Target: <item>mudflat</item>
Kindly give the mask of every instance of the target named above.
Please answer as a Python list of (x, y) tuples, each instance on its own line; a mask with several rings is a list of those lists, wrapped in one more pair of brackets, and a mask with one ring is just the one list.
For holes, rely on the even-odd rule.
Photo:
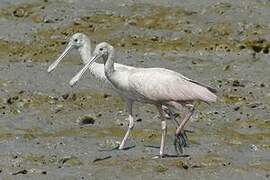
[[(138, 1), (108, 0), (104, 1), (46, 0), (0, 0), (0, 161), (0, 179), (160, 179), (270, 179), (270, 172), (270, 62), (269, 58), (270, 36), (270, 2), (265, 0), (255, 1), (245, 0), (220, 2), (207, 0), (203, 1), (198, 0), (182, 1), (174, 0)], [(151, 159), (158, 153), (161, 133), (157, 109), (149, 105), (135, 104), (136, 124), (126, 147), (134, 147), (124, 151), (99, 151), (105, 148), (113, 148), (122, 139), (127, 127), (127, 114), (122, 100), (109, 91), (104, 91), (101, 84), (97, 83), (88, 72), (76, 87), (71, 88), (67, 82), (82, 68), (82, 61), (75, 50), (62, 61), (53, 73), (47, 74), (47, 68), (65, 48), (69, 37), (76, 32), (86, 33), (91, 39), (93, 49), (98, 42), (107, 41), (116, 48), (116, 62), (139, 67), (161, 67), (171, 69), (193, 79), (213, 86), (218, 89), (218, 101), (210, 105), (200, 104), (196, 112), (187, 126), (189, 142), (189, 146), (184, 149), (184, 156), (179, 158)], [(165, 151), (174, 155), (173, 141), (175, 128), (168, 119), (169, 128)], [(179, 118), (185, 113), (180, 111)]]

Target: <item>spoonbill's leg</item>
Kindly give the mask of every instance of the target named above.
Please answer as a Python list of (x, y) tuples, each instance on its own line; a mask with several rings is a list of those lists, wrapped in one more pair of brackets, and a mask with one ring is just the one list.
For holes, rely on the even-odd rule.
[(127, 107), (129, 115), (129, 122), (128, 129), (119, 147), (120, 151), (121, 150), (123, 149), (127, 139), (128, 139), (128, 137), (130, 133), (134, 126), (134, 121), (132, 112), (132, 108), (133, 102), (128, 100), (126, 101), (127, 103)]
[(175, 141), (174, 143), (176, 152), (178, 153), (180, 153), (178, 152), (183, 153), (182, 144), (183, 144), (182, 139), (183, 137), (184, 139), (186, 138), (182, 136), (185, 136), (182, 132), (184, 128), (185, 124), (186, 124), (193, 114), (195, 109), (193, 105), (190, 104), (189, 106), (191, 107), (189, 111), (186, 115), (184, 119), (182, 121), (179, 126), (176, 130), (175, 137)]
[[(174, 112), (172, 108), (168, 106), (169, 107), (163, 106), (162, 107), (164, 111), (174, 123), (176, 128), (177, 129), (180, 125), (180, 124), (177, 119), (173, 112)], [(185, 147), (187, 146), (187, 138), (188, 140), (185, 130), (184, 130), (180, 131), (180, 132), (178, 136), (178, 139), (181, 146), (182, 148), (182, 146)], [(176, 107), (180, 110), (181, 107), (182, 109), (182, 105), (179, 106), (178, 104), (174, 104), (178, 106)]]
[(162, 106), (162, 110), (163, 108), (165, 118), (173, 120), (176, 127), (176, 128), (180, 125), (176, 118), (175, 119), (175, 114), (172, 112), (174, 112), (172, 108), (166, 106)]
[(161, 121), (161, 125), (162, 133), (161, 139), (160, 152), (160, 157), (163, 157), (164, 156), (164, 152), (165, 142), (167, 131), (167, 127), (165, 118), (163, 108), (162, 110), (162, 106), (158, 105), (157, 108), (159, 112)]
[(188, 112), (186, 116), (183, 120), (179, 126), (176, 131), (176, 134), (179, 134), (182, 129), (183, 129), (185, 125), (193, 114), (195, 109), (193, 105), (190, 104), (189, 107), (190, 107), (189, 111), (191, 112)]

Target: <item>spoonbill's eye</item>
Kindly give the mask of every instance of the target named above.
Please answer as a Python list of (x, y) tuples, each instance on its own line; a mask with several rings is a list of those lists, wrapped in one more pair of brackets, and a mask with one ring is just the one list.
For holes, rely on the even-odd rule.
[(75, 42), (78, 42), (78, 39), (74, 39)]
[(101, 51), (103, 51), (103, 48), (98, 49)]

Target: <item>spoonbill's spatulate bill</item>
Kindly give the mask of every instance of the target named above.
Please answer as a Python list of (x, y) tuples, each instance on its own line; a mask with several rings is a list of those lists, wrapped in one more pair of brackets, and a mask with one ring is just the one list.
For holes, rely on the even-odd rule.
[[(91, 41), (85, 34), (81, 33), (75, 33), (70, 39), (66, 48), (63, 52), (49, 67), (47, 71), (52, 72), (57, 66), (60, 62), (70, 51), (74, 49), (78, 50), (81, 58), (84, 64), (86, 64), (92, 56), (91, 55)], [(104, 65), (99, 63), (93, 63), (93, 64), (90, 69), (89, 67), (90, 72), (101, 85), (107, 89), (111, 90), (115, 89), (114, 88), (111, 83), (107, 79), (104, 72)], [(124, 65), (119, 64), (114, 65), (119, 69), (124, 68), (129, 69), (133, 67)]]
[[(86, 64), (92, 56), (91, 55), (91, 41), (85, 34), (81, 33), (75, 33), (70, 39), (66, 48), (63, 52), (49, 67), (47, 71), (52, 72), (57, 66), (64, 57), (73, 49), (77, 49), (84, 64)], [(118, 92), (111, 82), (109, 81), (105, 75), (104, 70), (104, 65), (99, 63), (93, 62), (92, 66), (89, 69), (91, 74), (92, 74), (102, 87), (108, 90), (112, 91), (116, 91)], [(134, 69), (134, 67), (115, 63), (114, 65), (116, 70), (123, 71)], [(176, 121), (170, 106), (167, 107), (163, 106), (164, 111), (166, 109), (169, 115), (176, 123), (177, 124), (178, 122)], [(186, 143), (186, 138), (184, 134), (180, 134), (179, 138), (177, 139), (181, 140), (179, 146), (187, 144)], [(122, 141), (121, 146), (118, 148), (123, 148), (124, 144), (125, 141)], [(125, 104), (129, 104), (131, 102), (129, 102)], [(122, 96), (121, 94), (118, 95)]]
[(121, 69), (115, 68), (114, 58), (113, 60), (114, 52), (114, 48), (106, 42), (102, 43), (98, 44), (94, 52), (94, 55), (81, 70), (78, 74), (71, 79), (70, 85), (74, 85), (82, 76), (83, 74), (97, 59), (102, 58), (104, 63), (104, 68), (106, 77), (110, 81), (117, 91), (124, 98), (127, 103), (129, 115), (129, 126), (122, 143), (125, 142), (134, 124), (132, 109), (132, 105), (134, 101), (152, 104), (156, 106), (160, 114), (162, 131), (160, 151), (160, 157), (164, 156), (165, 139), (167, 131), (167, 127), (164, 115), (164, 112), (161, 105), (177, 107), (178, 104), (188, 108), (189, 112), (181, 122), (175, 133), (178, 137), (184, 127), (194, 112), (194, 107), (192, 102), (197, 101), (201, 101), (206, 103), (215, 102), (217, 97), (214, 93), (217, 91), (211, 87), (190, 79), (174, 71), (162, 68), (143, 68)]

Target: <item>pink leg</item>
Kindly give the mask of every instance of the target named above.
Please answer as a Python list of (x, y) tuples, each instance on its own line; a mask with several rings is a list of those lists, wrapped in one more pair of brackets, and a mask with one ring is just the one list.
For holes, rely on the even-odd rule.
[(129, 122), (128, 129), (119, 147), (120, 151), (121, 150), (123, 149), (126, 142), (130, 133), (134, 126), (134, 121), (132, 113), (132, 106), (133, 102), (128, 101), (127, 104), (128, 111), (129, 115)]
[(195, 109), (194, 109), (193, 105), (188, 105), (191, 106), (190, 112), (187, 113), (185, 117), (181, 122), (179, 126), (176, 131), (176, 135), (179, 135), (181, 131), (181, 129), (182, 131), (185, 125), (193, 114)]
[(161, 138), (160, 153), (160, 157), (163, 157), (164, 155), (165, 142), (166, 138), (167, 131), (167, 127), (164, 115), (164, 111), (163, 111), (161, 106), (158, 105), (157, 108), (160, 114), (161, 122), (162, 135)]
[(186, 124), (192, 115), (194, 111), (194, 108), (192, 104), (191, 107), (190, 112), (187, 113), (185, 117), (181, 122), (178, 128), (176, 129), (175, 138), (174, 144), (176, 152), (177, 152), (177, 154), (183, 153), (183, 149), (182, 146), (186, 146), (186, 136), (184, 132), (183, 132), (185, 124)]

